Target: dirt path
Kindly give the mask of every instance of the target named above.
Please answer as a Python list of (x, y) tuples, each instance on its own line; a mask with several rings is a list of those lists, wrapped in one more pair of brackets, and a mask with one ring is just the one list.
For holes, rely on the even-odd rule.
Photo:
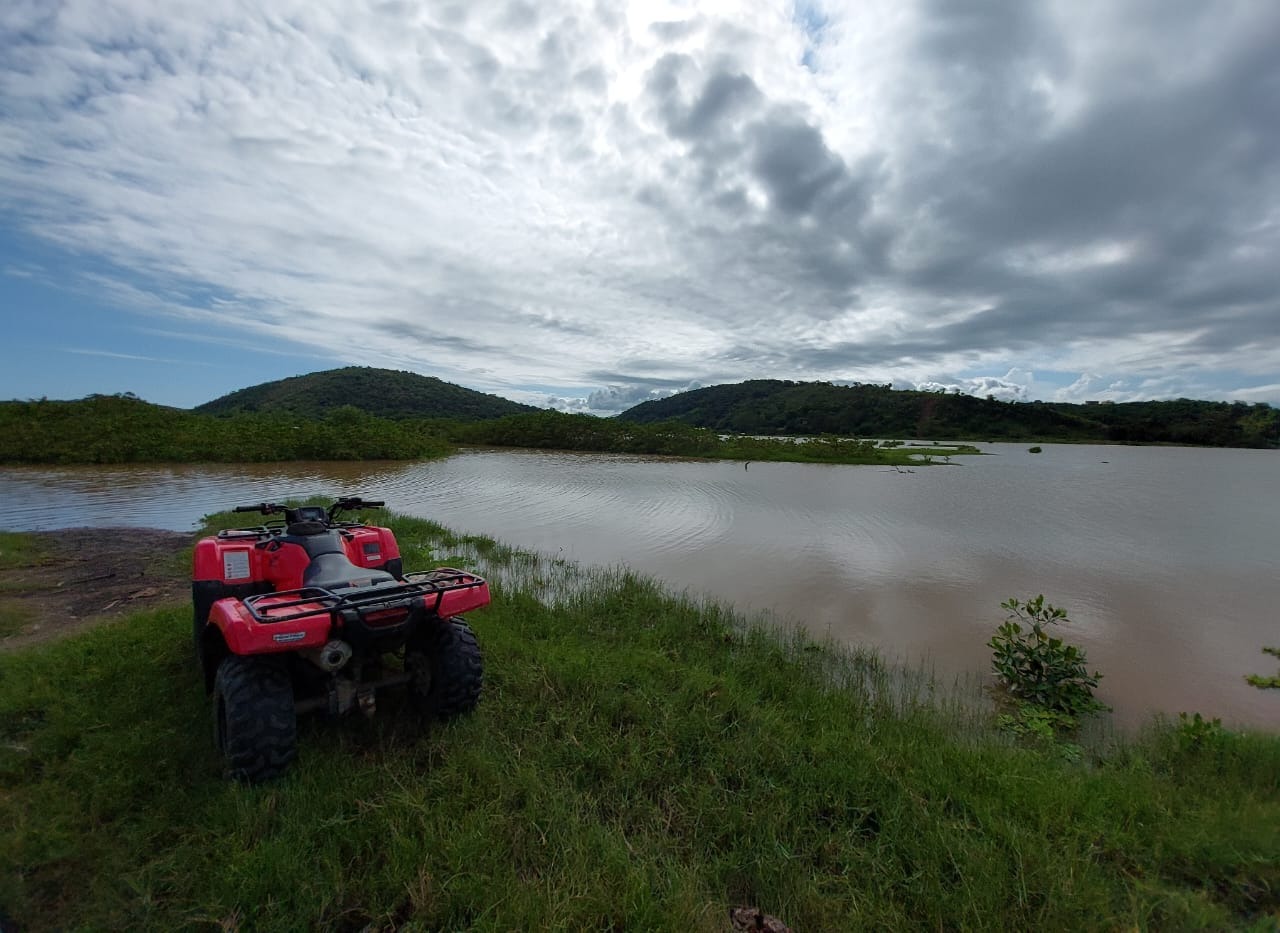
[(190, 601), (189, 550), (195, 538), (189, 534), (151, 529), (125, 528), (84, 528), (31, 533), (37, 547), (32, 559), (0, 570), (0, 652), (53, 639), (141, 610)]

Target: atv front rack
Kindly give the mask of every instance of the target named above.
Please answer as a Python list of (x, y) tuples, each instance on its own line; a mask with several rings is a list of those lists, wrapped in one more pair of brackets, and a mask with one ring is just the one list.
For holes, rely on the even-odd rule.
[(260, 624), (290, 623), (314, 616), (353, 613), (361, 617), (399, 608), (408, 608), (413, 601), (422, 598), (422, 606), (428, 613), (448, 617), (488, 604), (489, 598), (487, 581), (477, 575), (449, 568), (407, 574), (403, 582), (377, 584), (341, 592), (319, 587), (310, 587), (246, 597), (242, 602), (254, 621)]

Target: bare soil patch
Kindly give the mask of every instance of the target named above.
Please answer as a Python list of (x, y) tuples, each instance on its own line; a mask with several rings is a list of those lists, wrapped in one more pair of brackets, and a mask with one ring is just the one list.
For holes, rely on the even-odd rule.
[(36, 546), (31, 561), (0, 569), (0, 605), (10, 622), (0, 642), (0, 652), (54, 639), (142, 610), (190, 600), (189, 550), (194, 540), (191, 534), (153, 529), (125, 528), (80, 528), (32, 533)]

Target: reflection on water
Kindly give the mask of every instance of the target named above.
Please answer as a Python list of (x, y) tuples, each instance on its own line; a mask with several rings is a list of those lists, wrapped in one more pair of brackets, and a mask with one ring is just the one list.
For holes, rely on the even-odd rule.
[(1280, 456), (1273, 452), (1049, 445), (1037, 456), (1016, 445), (982, 445), (994, 455), (907, 474), (873, 467), (759, 463), (709, 463), (607, 455), (477, 450), (437, 462), (18, 469), (0, 471), (10, 529), (122, 524), (191, 529), (202, 514), (234, 505), (295, 496), (359, 493), (455, 528), (590, 564), (624, 563), (681, 588), (729, 599), (744, 611), (770, 611), (840, 641), (874, 645), (891, 657), (924, 658), (942, 675), (986, 669), (988, 638), (1003, 599), (1041, 594), (1071, 611), (1075, 636), (1104, 675), (1101, 692), (1124, 723), (1140, 721), (1148, 711), (1196, 711), (1258, 726), (1280, 727), (1276, 698), (1245, 685), (1243, 673), (1271, 671), (1258, 647), (1277, 641), (1280, 496), (1276, 495)]

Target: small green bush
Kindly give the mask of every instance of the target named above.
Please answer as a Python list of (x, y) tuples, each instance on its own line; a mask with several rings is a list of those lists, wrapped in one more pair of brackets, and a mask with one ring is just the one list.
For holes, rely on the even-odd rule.
[(1205, 720), (1198, 711), (1191, 716), (1184, 712), (1179, 714), (1179, 724), (1176, 730), (1178, 746), (1183, 752), (1196, 750), (1209, 746), (1221, 743), (1226, 733), (1222, 726), (1220, 718)]
[(1089, 673), (1084, 651), (1048, 634), (1047, 626), (1068, 623), (1066, 610), (1047, 604), (1041, 595), (1024, 603), (1012, 598), (1000, 605), (1010, 614), (987, 644), (993, 650), (993, 669), (999, 681), (1012, 697), (1073, 717), (1108, 709), (1094, 697), (1093, 692), (1102, 676), (1099, 672)]

